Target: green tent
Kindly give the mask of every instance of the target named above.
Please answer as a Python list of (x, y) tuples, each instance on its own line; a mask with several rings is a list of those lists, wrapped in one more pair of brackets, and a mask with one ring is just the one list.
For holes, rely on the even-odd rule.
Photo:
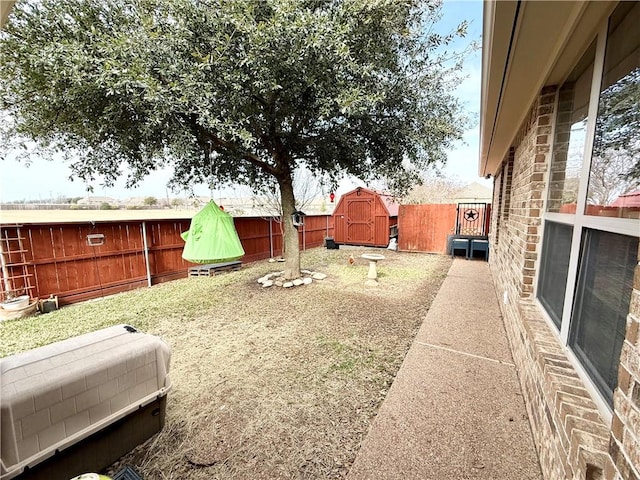
[(215, 202), (212, 201), (192, 218), (189, 230), (181, 234), (185, 244), (182, 257), (189, 262), (202, 264), (227, 262), (236, 260), (242, 257), (245, 253), (238, 236), (231, 215), (223, 211)]

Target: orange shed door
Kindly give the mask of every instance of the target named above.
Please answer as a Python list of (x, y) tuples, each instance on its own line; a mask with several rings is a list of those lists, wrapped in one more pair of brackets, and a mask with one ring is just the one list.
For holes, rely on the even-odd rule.
[(356, 198), (347, 200), (346, 211), (346, 244), (369, 245), (374, 244), (375, 227), (374, 218), (374, 198)]

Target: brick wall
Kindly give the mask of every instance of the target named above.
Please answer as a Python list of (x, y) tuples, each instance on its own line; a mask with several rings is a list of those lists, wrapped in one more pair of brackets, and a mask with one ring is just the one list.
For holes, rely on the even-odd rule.
[[(640, 262), (635, 268), (634, 283), (630, 311), (627, 320), (626, 338), (622, 348), (617, 389), (614, 394), (614, 413), (612, 423), (609, 447), (609, 452), (612, 460), (606, 469), (605, 476), (606, 480), (639, 479), (637, 473), (640, 468), (640, 341)], [(640, 260), (640, 249), (637, 256)]]
[[(494, 206), (491, 213), (490, 223), (495, 227), (502, 225), (503, 199), (503, 188), (504, 176), (503, 172), (500, 172), (494, 176), (492, 205)], [(489, 239), (492, 246), (491, 248), (498, 248), (500, 236), (499, 228), (489, 228)]]
[(496, 178), (496, 188), (501, 188), (495, 200), (500, 202), (500, 209), (492, 218), (492, 242), (496, 243), (490, 258), (491, 268), (499, 297), (505, 300), (501, 304), (504, 321), (517, 367), (544, 476), (549, 480), (569, 479), (573, 480), (626, 479), (636, 478), (631, 472), (630, 464), (640, 465), (640, 450), (637, 439), (640, 435), (640, 352), (638, 344), (640, 321), (640, 273), (636, 273), (634, 294), (620, 373), (621, 385), (615, 396), (615, 412), (612, 431), (608, 422), (604, 420), (581, 379), (567, 356), (567, 351), (557, 333), (542, 316), (533, 298), (536, 263), (541, 250), (542, 216), (544, 209), (544, 191), (550, 163), (554, 110), (556, 102), (556, 87), (545, 87), (533, 104)]
[[(549, 188), (548, 203), (547, 207), (550, 212), (560, 212), (564, 203), (576, 203), (576, 198), (569, 198), (566, 191), (567, 187), (566, 169), (568, 156), (570, 133), (572, 122), (572, 112), (574, 108), (574, 91), (567, 82), (558, 93), (557, 113), (555, 127), (555, 138), (556, 140), (553, 151), (553, 161), (551, 164), (549, 176)], [(575, 186), (577, 189), (577, 182)]]

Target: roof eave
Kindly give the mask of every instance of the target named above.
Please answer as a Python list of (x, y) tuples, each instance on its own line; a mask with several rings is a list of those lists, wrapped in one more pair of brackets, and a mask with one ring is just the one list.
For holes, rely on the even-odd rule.
[(7, 21), (9, 14), (15, 3), (15, 0), (2, 0), (0, 3), (0, 28), (4, 27)]
[(595, 34), (595, 30), (602, 20), (615, 8), (616, 2), (588, 2), (575, 0), (566, 2), (513, 0), (509, 1), (489, 1), (485, 3), (483, 23), (482, 94), (482, 107), (480, 125), (480, 154), (478, 170), (480, 176), (494, 175), (500, 167), (531, 105), (543, 86), (556, 84), (564, 79)]

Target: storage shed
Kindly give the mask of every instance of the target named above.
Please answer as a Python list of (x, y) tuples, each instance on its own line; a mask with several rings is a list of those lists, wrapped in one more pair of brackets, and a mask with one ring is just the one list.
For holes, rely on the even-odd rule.
[(359, 245), (385, 247), (389, 244), (390, 236), (397, 235), (398, 210), (399, 206), (390, 195), (382, 194), (362, 187), (357, 188), (343, 195), (340, 199), (334, 211), (334, 239), (337, 244)]

